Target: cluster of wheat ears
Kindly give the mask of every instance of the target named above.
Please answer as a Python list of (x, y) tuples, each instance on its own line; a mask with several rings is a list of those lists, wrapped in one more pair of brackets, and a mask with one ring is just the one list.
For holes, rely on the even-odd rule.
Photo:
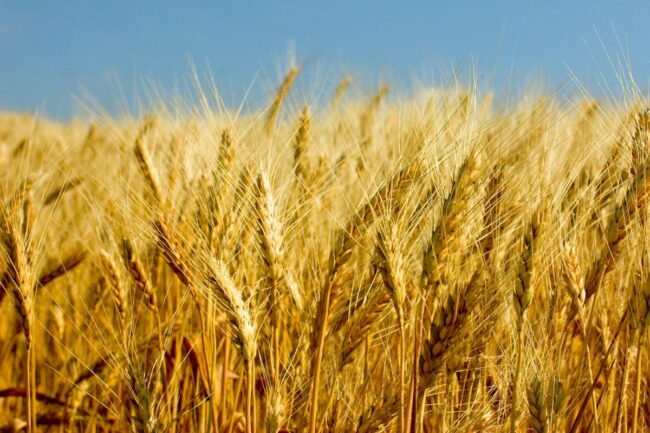
[(140, 118), (99, 117), (93, 122), (56, 123), (29, 116), (4, 115), (0, 122), (0, 313), (0, 431), (105, 432), (400, 432), (650, 432), (650, 366), (648, 362), (648, 328), (650, 324), (650, 209), (650, 116), (641, 97), (630, 97), (626, 105), (603, 105), (586, 98), (561, 102), (546, 97), (524, 97), (504, 107), (493, 107), (492, 96), (455, 86), (387, 101), (387, 86), (366, 98), (348, 94), (349, 79), (342, 80), (328, 103), (301, 108), (291, 90), (299, 71), (292, 68), (265, 109), (249, 112), (226, 110), (205, 90), (195, 107), (161, 107)]

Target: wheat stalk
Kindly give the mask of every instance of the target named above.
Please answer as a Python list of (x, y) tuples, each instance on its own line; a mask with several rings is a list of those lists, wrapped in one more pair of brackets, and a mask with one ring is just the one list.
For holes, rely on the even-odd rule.
[(444, 201), (441, 215), (432, 232), (431, 239), (427, 246), (423, 255), (422, 288), (426, 294), (432, 293), (434, 297), (442, 286), (446, 286), (448, 282), (447, 272), (451, 271), (450, 262), (452, 253), (460, 248), (457, 241), (462, 222), (461, 217), (468, 208), (469, 202), (478, 173), (476, 157), (473, 153), (466, 158), (458, 169), (450, 190)]
[(393, 225), (386, 235), (383, 231), (378, 231), (378, 238), (376, 250), (376, 254), (378, 258), (378, 268), (385, 286), (391, 295), (393, 306), (397, 315), (399, 332), (398, 356), (399, 360), (399, 395), (400, 407), (398, 413), (398, 431), (401, 433), (405, 432), (405, 404), (404, 400), (405, 384), (405, 357), (404, 353), (406, 344), (404, 325), (404, 306), (407, 294), (405, 286), (403, 281), (404, 277), (404, 263), (397, 243), (398, 241), (397, 226)]
[(532, 426), (535, 433), (545, 433), (547, 430), (547, 410), (541, 381), (539, 379), (535, 379), (527, 391), (528, 409), (531, 419)]
[(309, 143), (309, 138), (311, 126), (311, 118), (308, 106), (305, 106), (300, 116), (298, 128), (294, 140), (294, 172), (298, 180), (303, 183), (308, 179), (309, 179), (311, 174), (307, 158), (307, 147)]
[[(22, 210), (19, 224), (9, 220), (8, 215), (3, 215), (1, 229), (8, 265), (7, 280), (3, 282), (3, 290), (9, 290), (13, 298), (16, 310), (21, 319), (21, 324), (26, 343), (25, 365), (26, 415), (28, 433), (36, 432), (37, 419), (36, 410), (35, 361), (33, 347), (34, 312), (35, 292), (34, 275), (31, 267), (33, 260), (33, 248), (30, 241), (33, 229), (34, 219), (31, 207), (31, 200), (27, 199), (30, 195), (31, 186), (30, 190), (22, 192)], [(15, 215), (17, 206), (13, 206), (12, 210)]]
[(123, 281), (113, 257), (106, 251), (104, 250), (100, 252), (100, 258), (107, 280), (111, 296), (122, 325), (126, 325), (127, 306), (127, 302), (126, 298), (127, 294)]
[(254, 318), (242, 297), (241, 292), (235, 285), (222, 261), (214, 260), (209, 278), (211, 285), (218, 297), (225, 306), (224, 310), (228, 317), (233, 334), (233, 342), (238, 348), (246, 366), (247, 377), (246, 422), (247, 433), (254, 433), (255, 427), (253, 416), (255, 371), (255, 357), (257, 352), (256, 329)]
[(279, 87), (268, 111), (265, 126), (265, 132), (268, 134), (272, 132), (275, 126), (276, 120), (277, 117), (283, 102), (290, 90), (299, 72), (299, 68), (295, 67), (289, 70), (280, 86)]
[(312, 330), (312, 346), (316, 351), (316, 356), (312, 365), (311, 408), (309, 433), (315, 433), (316, 429), (318, 390), (320, 379), (320, 365), (322, 360), (323, 346), (326, 337), (331, 305), (338, 295), (340, 287), (339, 274), (344, 265), (350, 259), (355, 238), (359, 231), (373, 222), (379, 209), (389, 198), (395, 192), (402, 192), (414, 181), (418, 179), (423, 168), (420, 161), (414, 161), (392, 178), (370, 198), (370, 200), (355, 213), (346, 227), (337, 235), (336, 242), (329, 255), (327, 276), (318, 303), (318, 310)]
[(634, 401), (632, 423), (632, 433), (636, 433), (638, 428), (638, 417), (640, 401), (640, 393), (642, 373), (642, 367), (641, 360), (648, 327), (650, 324), (650, 277), (646, 271), (648, 264), (648, 255), (644, 254), (643, 266), (645, 273), (642, 280), (636, 284), (632, 295), (637, 299), (633, 299), (632, 304), (634, 307), (633, 311), (635, 318), (635, 332), (637, 353), (636, 354), (636, 373), (634, 393)]
[(135, 141), (134, 153), (139, 164), (140, 169), (151, 192), (152, 192), (157, 203), (162, 203), (163, 195), (157, 172), (152, 162), (148, 151), (144, 143), (145, 138), (153, 126), (150, 122), (145, 122), (144, 126), (140, 130), (137, 135)]
[(419, 383), (418, 381), (416, 413), (419, 417), (418, 425), (422, 428), (426, 390), (433, 385), (436, 375), (444, 364), (445, 358), (448, 354), (452, 342), (459, 337), (461, 329), (465, 326), (470, 309), (471, 304), (479, 290), (481, 284), (479, 272), (475, 272), (468, 283), (461, 288), (456, 295), (450, 294), (445, 301), (440, 305), (436, 314), (430, 324), (428, 337), (423, 341), (418, 361)]
[(352, 82), (352, 78), (349, 76), (344, 76), (339, 82), (335, 90), (334, 94), (332, 98), (331, 105), (332, 109), (336, 109), (341, 99), (346, 92)]

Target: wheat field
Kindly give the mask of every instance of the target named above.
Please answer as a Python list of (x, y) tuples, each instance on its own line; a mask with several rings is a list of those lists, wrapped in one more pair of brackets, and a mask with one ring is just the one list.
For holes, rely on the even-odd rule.
[(0, 258), (0, 432), (181, 432), (312, 433), (335, 432), (650, 432), (650, 376), (648, 333), (650, 322), (650, 246), (648, 208), (650, 185), (650, 114), (639, 92), (616, 104), (585, 97), (561, 100), (548, 96), (524, 96), (506, 105), (487, 93), (457, 85), (392, 98), (387, 86), (353, 96), (349, 77), (334, 86), (326, 103), (305, 105), (291, 91), (300, 70), (291, 68), (263, 109), (248, 112), (225, 109), (205, 90), (195, 107), (161, 106), (141, 116), (98, 116), (91, 121), (52, 122), (37, 116), (5, 114), (0, 117), (0, 196), (2, 248)]

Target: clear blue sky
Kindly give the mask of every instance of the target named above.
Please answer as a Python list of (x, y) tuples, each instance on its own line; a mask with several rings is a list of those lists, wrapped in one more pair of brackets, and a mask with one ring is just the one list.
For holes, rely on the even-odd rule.
[(64, 118), (78, 112), (76, 100), (86, 90), (105, 106), (115, 107), (117, 82), (121, 85), (126, 96), (131, 97), (146, 79), (154, 81), (167, 93), (184, 86), (190, 71), (188, 58), (192, 57), (200, 73), (209, 70), (228, 101), (241, 100), (247, 87), (254, 81), (253, 95), (268, 93), (292, 44), (298, 60), (307, 62), (306, 77), (316, 77), (321, 84), (315, 90), (327, 90), (344, 72), (352, 72), (368, 85), (383, 79), (408, 92), (415, 77), (429, 83), (439, 82), (454, 65), (463, 76), (476, 65), (483, 84), (501, 87), (520, 84), (540, 74), (550, 90), (572, 86), (568, 69), (572, 69), (580, 80), (597, 92), (600, 72), (611, 78), (613, 74), (605, 54), (605, 48), (613, 57), (625, 53), (631, 61), (635, 78), (645, 90), (650, 70), (650, 1), (555, 1), (509, 0), (443, 1), (319, 0), (216, 1), (80, 0), (0, 0), (0, 110), (42, 110), (51, 116)]

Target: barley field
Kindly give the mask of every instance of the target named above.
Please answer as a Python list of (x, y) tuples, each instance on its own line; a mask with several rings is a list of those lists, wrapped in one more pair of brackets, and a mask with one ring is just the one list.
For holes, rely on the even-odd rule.
[(0, 432), (181, 432), (312, 433), (335, 432), (650, 432), (650, 371), (648, 341), (650, 318), (650, 178), (650, 113), (640, 92), (616, 102), (581, 97), (564, 99), (532, 94), (504, 104), (490, 93), (457, 85), (396, 96), (384, 85), (371, 93), (353, 92), (355, 82), (344, 77), (322, 104), (305, 105), (291, 90), (300, 71), (294, 67), (280, 81), (265, 107), (252, 111), (226, 109), (205, 89), (195, 106), (162, 105), (140, 116), (97, 116), (90, 121), (53, 122), (41, 117), (6, 113), (0, 117), (0, 285)]

